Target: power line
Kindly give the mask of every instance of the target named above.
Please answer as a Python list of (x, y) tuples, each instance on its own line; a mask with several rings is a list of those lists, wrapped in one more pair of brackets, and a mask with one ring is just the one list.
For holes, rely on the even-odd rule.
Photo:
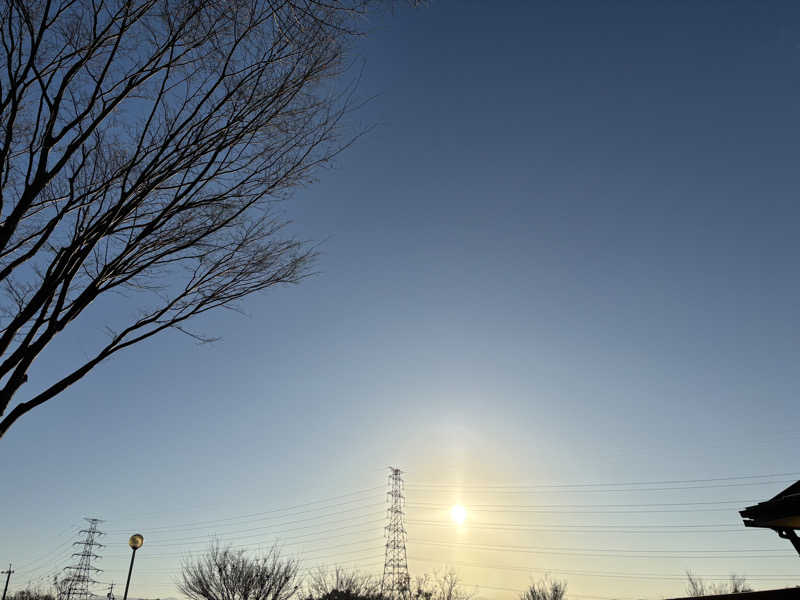
[[(799, 472), (758, 475), (748, 475), (699, 479), (638, 481), (597, 483), (528, 484), (524, 485), (491, 484), (483, 485), (464, 485), (456, 483), (412, 483), (404, 486), (409, 489), (432, 488), (426, 491), (465, 491), (488, 490), (495, 492), (509, 488), (515, 488), (514, 493), (529, 493), (535, 490), (552, 489), (604, 487), (620, 487), (638, 485), (650, 485), (733, 481), (799, 475)], [(381, 488), (376, 486), (334, 496), (285, 507), (209, 520), (203, 520), (148, 528), (150, 532), (201, 529), (209, 525), (240, 520), (252, 522), (258, 517), (283, 512), (296, 511), (291, 516), (312, 513), (317, 510), (333, 508), (364, 501), (358, 498), (332, 504), (333, 500), (369, 493)], [(668, 489), (703, 489), (707, 486), (692, 486), (692, 487), (622, 490), (617, 491), (662, 491)], [(743, 482), (733, 485), (756, 485), (780, 483), (787, 483), (783, 481), (763, 481), (761, 482)], [(304, 511), (297, 511), (295, 509), (308, 507), (316, 504), (330, 504), (326, 506)], [(127, 530), (114, 530), (107, 533), (127, 533)], [(740, 502), (746, 504), (754, 501), (746, 500)], [(740, 503), (732, 500), (721, 502)], [(262, 519), (270, 521), (273, 517)], [(675, 503), (687, 505), (692, 503)]]
[[(752, 500), (718, 500), (717, 501), (679, 502), (636, 503), (591, 504), (530, 504), (526, 505), (512, 504), (489, 504), (469, 503), (471, 508), (486, 507), (536, 508), (622, 508), (645, 507), (668, 506), (701, 506), (727, 504), (735, 504), (739, 505), (755, 502)], [(428, 502), (416, 503), (416, 505), (429, 504), (435, 504)]]
[[(488, 589), (500, 591), (507, 591), (519, 594), (523, 593), (526, 590), (514, 588), (501, 587), (463, 582), (462, 585), (479, 589)], [(581, 598), (587, 600), (633, 600), (618, 597), (618, 596), (609, 597), (605, 596), (586, 595), (570, 593), (569, 597)]]
[(755, 479), (770, 479), (800, 476), (800, 471), (796, 472), (791, 472), (764, 474), (759, 475), (755, 474), (735, 476), (689, 479), (659, 480), (647, 480), (620, 482), (562, 483), (546, 484), (464, 484), (449, 482), (422, 482), (416, 483), (412, 480), (406, 487), (448, 487), (471, 488), (547, 488), (580, 487), (606, 487), (660, 485), (682, 484), (733, 481)]
[[(316, 521), (318, 526), (320, 520), (312, 518), (307, 518), (305, 519), (299, 519), (295, 521), (288, 521), (284, 523), (275, 525), (279, 527), (296, 523), (312, 521)], [(290, 530), (288, 529), (270, 534), (271, 533), (267, 532), (260, 533), (259, 535), (268, 536), (273, 539), (276, 534), (277, 536)], [(371, 517), (376, 516), (375, 513), (371, 513), (367, 515), (360, 515), (357, 519), (366, 519)], [(202, 542), (189, 542), (179, 545), (192, 546)], [(210, 533), (207, 538), (206, 536), (206, 540), (212, 538), (216, 534)], [(308, 529), (309, 527), (313, 527), (313, 525), (309, 526), (304, 526), (296, 529)], [(336, 517), (335, 513), (330, 515), (324, 515), (327, 517)], [(254, 536), (239, 536), (240, 538), (251, 537), (256, 537)], [(268, 541), (266, 537), (262, 541), (266, 543)], [(124, 545), (120, 543), (118, 546), (121, 547)], [(159, 542), (151, 542), (157, 544), (161, 542)], [(199, 539), (200, 535), (199, 537), (194, 539)], [(118, 556), (123, 556), (121, 555), (115, 555)], [(224, 531), (223, 534), (218, 535), (224, 535)]]
[[(485, 530), (550, 532), (561, 533), (577, 532), (584, 533), (640, 533), (644, 534), (663, 533), (674, 533), (681, 534), (702, 532), (703, 533), (749, 533), (743, 527), (735, 528), (730, 527), (726, 529), (709, 527), (702, 525), (679, 525), (643, 526), (632, 525), (620, 526), (585, 525), (563, 525), (556, 527), (527, 526), (522, 524), (494, 524), (470, 523), (464, 526), (469, 529), (481, 529)], [(452, 523), (445, 523), (436, 521), (416, 520), (407, 520), (407, 523), (452, 529)]]
[[(308, 534), (293, 536), (289, 539), (311, 535), (318, 535), (332, 531), (347, 529), (354, 525), (350, 524), (324, 530), (318, 530), (319, 523), (277, 530), (273, 528), (301, 521), (295, 521), (269, 526), (252, 528), (227, 532), (216, 532), (198, 536), (193, 536), (182, 538), (164, 538), (172, 541), (167, 543), (157, 540), (148, 542), (149, 547), (158, 546), (156, 547), (183, 545), (193, 545), (185, 543), (201, 540), (205, 543), (212, 537), (238, 536), (238, 539), (243, 539), (267, 535), (278, 536), (288, 532), (304, 530), (314, 528), (315, 530)], [(372, 512), (370, 515), (366, 515), (336, 520), (336, 522), (354, 521), (359, 524), (366, 519), (380, 515)], [(238, 535), (265, 528), (268, 531), (246, 535)], [(375, 524), (379, 523), (384, 520), (377, 518), (364, 523)], [(120, 547), (128, 544), (118, 543)]]
[[(593, 488), (577, 486), (565, 486), (561, 488), (538, 489), (534, 488), (529, 488), (523, 491), (505, 491), (498, 489), (484, 488), (487, 492), (498, 493), (530, 493), (534, 491), (538, 494), (545, 493), (559, 493), (578, 492), (582, 494), (591, 493), (654, 492), (668, 491), (725, 488), (770, 485), (785, 485), (797, 481), (794, 479), (753, 482), (725, 483), (716, 484), (683, 486), (645, 487), (615, 487), (609, 486), (602, 488)], [(446, 491), (469, 491), (469, 488), (454, 485), (437, 489)], [(408, 486), (410, 490), (417, 489), (413, 486)]]
[[(587, 510), (569, 509), (562, 510), (556, 509), (549, 509), (529, 508), (522, 505), (492, 505), (497, 508), (468, 507), (471, 512), (484, 512), (493, 513), (497, 512), (520, 513), (559, 514), (630, 514), (671, 513), (687, 513), (731, 511), (731, 508), (716, 508), (654, 509), (614, 510), (588, 508)], [(451, 506), (431, 503), (426, 504), (422, 503), (408, 504), (409, 508), (448, 510)]]
[[(290, 510), (296, 508), (308, 506), (319, 503), (326, 503), (335, 500), (361, 494), (382, 490), (384, 486), (375, 486), (370, 488), (366, 488), (333, 496), (318, 499), (287, 507), (281, 507), (255, 513), (248, 515), (243, 515), (244, 517), (265, 514)], [(151, 512), (138, 514), (139, 518), (153, 515), (162, 515), (164, 510), (159, 510)], [(203, 507), (208, 510), (218, 510), (215, 508), (211, 508), (207, 505)], [(189, 509), (185, 506), (179, 509), (184, 512)], [(116, 519), (119, 520), (131, 520), (129, 519)], [(194, 505), (193, 508), (197, 508), (198, 505)], [(240, 517), (229, 517), (233, 519)]]
[(35, 559), (31, 560), (24, 564), (24, 567), (19, 569), (19, 574), (32, 572), (38, 570), (42, 567), (32, 568), (32, 565), (37, 565), (42, 562), (49, 563), (51, 558), (60, 552), (63, 553), (67, 547), (72, 546), (72, 540), (68, 540), (63, 542), (53, 549)]
[[(417, 544), (453, 548), (463, 548), (475, 550), (530, 553), (531, 554), (545, 554), (575, 556), (608, 557), (633, 557), (671, 559), (724, 558), (729, 559), (737, 554), (739, 558), (768, 558), (772, 559), (785, 555), (784, 551), (759, 549), (747, 550), (739, 550), (717, 549), (692, 551), (688, 550), (648, 550), (626, 549), (600, 549), (532, 547), (505, 545), (452, 543), (428, 540), (413, 540), (413, 544)], [(711, 554), (701, 554), (707, 551)]]
[[(183, 529), (192, 529), (203, 528), (209, 525), (228, 521), (249, 519), (248, 522), (279, 519), (283, 517), (279, 516), (258, 518), (251, 517), (262, 517), (262, 515), (271, 514), (278, 512), (285, 512), (307, 506), (313, 503), (306, 503), (282, 509), (276, 509), (267, 511), (211, 520), (199, 521), (167, 526), (149, 527), (148, 531), (154, 532), (161, 531), (173, 531)], [(325, 510), (347, 505), (356, 502), (363, 502), (365, 498), (359, 498), (312, 509), (294, 512), (285, 516), (291, 517), (296, 515), (314, 512), (317, 510)], [(361, 507), (355, 507), (351, 510), (368, 507), (380, 506), (380, 504), (372, 504)], [(115, 530), (107, 533), (125, 533), (127, 530)]]
[[(158, 558), (186, 556), (186, 551), (176, 551), (174, 552), (164, 552), (156, 554), (143, 554), (141, 557), (137, 556), (137, 565), (139, 561)], [(274, 545), (272, 540), (261, 540), (263, 541), (244, 544), (234, 544), (229, 547), (233, 549), (256, 549)], [(327, 546), (320, 546), (319, 549), (325, 549), (335, 547), (345, 547), (350, 545), (372, 543), (384, 540), (380, 537), (376, 537), (368, 540), (357, 540), (346, 543), (339, 543)], [(309, 543), (305, 540), (298, 542), (289, 542), (282, 545), (284, 546), (294, 546)], [(105, 558), (119, 558), (127, 556), (123, 554), (113, 555), (109, 554)], [(310, 552), (315, 552), (315, 549)]]
[[(301, 572), (310, 572), (318, 570), (320, 562), (324, 562), (330, 559), (335, 559), (344, 554), (346, 555), (374, 553), (374, 549), (368, 548), (369, 549), (355, 550), (351, 551), (330, 553), (313, 557), (313, 561), (318, 564), (315, 566), (301, 568)], [(167, 568), (156, 568), (147, 568), (148, 573), (174, 573), (176, 569), (171, 567)], [(344, 561), (335, 560), (335, 565), (354, 563), (354, 562), (361, 563), (368, 557), (360, 557)], [(370, 566), (383, 566), (383, 561), (375, 563), (369, 563)]]
[[(606, 508), (626, 508), (640, 506), (704, 506), (718, 504), (715, 502), (687, 502), (683, 503), (641, 503), (590, 505), (562, 505), (566, 507), (574, 507), (589, 510), (560, 510), (555, 508), (547, 509), (542, 507), (556, 507), (560, 505), (514, 505), (486, 504), (470, 505), (470, 510), (477, 512), (531, 512), (560, 513), (564, 512), (585, 513), (592, 513), (605, 512), (612, 514), (624, 511), (614, 510), (606, 510)], [(353, 507), (335, 512), (256, 527), (250, 527), (246, 530), (218, 531), (213, 533), (222, 536), (237, 535), (241, 533), (249, 534), (255, 530), (271, 531), (276, 535), (288, 532), (317, 527), (321, 519), (334, 518), (340, 523), (342, 513), (357, 511), (366, 508), (377, 507), (381, 504), (372, 504)], [(209, 539), (207, 534), (197, 536), (187, 536), (180, 538), (169, 538), (169, 544), (163, 544), (156, 540), (150, 544), (169, 545), (176, 545), (180, 542)], [(429, 503), (407, 505), (412, 507), (446, 509), (447, 505)], [(182, 527), (171, 528), (163, 527), (155, 533), (165, 533), (169, 531), (181, 531)], [(314, 524), (287, 529), (283, 528), (288, 525), (311, 522)], [(348, 520), (357, 520), (368, 518), (369, 515), (355, 517)], [(745, 503), (748, 501), (720, 501), (724, 503)], [(635, 511), (625, 510), (626, 514), (632, 512), (653, 512), (651, 511)], [(256, 537), (260, 534), (251, 534), (243, 537)], [(679, 512), (694, 512), (698, 509), (694, 509)], [(199, 525), (190, 529), (200, 529)], [(236, 523), (241, 526), (246, 523)], [(328, 506), (320, 509), (332, 508)], [(490, 509), (484, 507), (495, 507)]]
[[(575, 576), (597, 577), (619, 579), (678, 581), (686, 581), (686, 574), (667, 575), (655, 573), (642, 573), (595, 571), (562, 569), (509, 565), (495, 565), (483, 563), (475, 563), (459, 561), (446, 561), (446, 565), (451, 565), (505, 571), (531, 572)], [(747, 580), (760, 581), (781, 581), (792, 580), (796, 578), (796, 573), (787, 574), (747, 575)], [(442, 560), (425, 557), (412, 556), (408, 559), (413, 562), (423, 562), (431, 564), (440, 564)], [(701, 579), (713, 581), (726, 581), (730, 580), (730, 575), (698, 575)]]
[[(383, 565), (383, 561), (368, 563), (364, 564), (362, 557), (345, 561), (335, 561), (337, 566), (346, 564), (359, 563), (359, 568), (366, 570), (382, 566)], [(303, 568), (299, 570), (299, 573), (304, 574), (314, 573), (318, 572), (320, 566)], [(158, 581), (153, 581), (147, 582), (151, 585), (158, 585), (163, 586), (174, 585), (176, 581), (164, 581), (160, 580)]]
[[(375, 533), (376, 529), (375, 527), (364, 529), (352, 530), (332, 535), (322, 535), (323, 531), (318, 533), (314, 532), (287, 538), (274, 538), (272, 543), (278, 547), (307, 543), (310, 540), (304, 539), (301, 541), (291, 541), (303, 538), (322, 539), (340, 538), (341, 537), (369, 533)], [(155, 547), (160, 548), (170, 546), (179, 546), (183, 547), (201, 545), (206, 545), (214, 539), (210, 536), (203, 541), (194, 542), (188, 543), (160, 544)], [(264, 534), (239, 536), (235, 541), (260, 536)], [(379, 520), (372, 523), (379, 523), (383, 520)], [(261, 539), (262, 543), (266, 543), (266, 540)], [(119, 557), (124, 555), (115, 555)], [(343, 528), (335, 528), (334, 530), (339, 529)]]

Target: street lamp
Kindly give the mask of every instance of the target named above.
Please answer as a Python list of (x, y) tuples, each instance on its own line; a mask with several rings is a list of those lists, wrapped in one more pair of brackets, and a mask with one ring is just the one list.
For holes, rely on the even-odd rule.
[(143, 544), (144, 539), (142, 535), (137, 533), (130, 537), (128, 543), (132, 550), (132, 554), (125, 589), (123, 600), (127, 600), (128, 591), (135, 557), (136, 552)]

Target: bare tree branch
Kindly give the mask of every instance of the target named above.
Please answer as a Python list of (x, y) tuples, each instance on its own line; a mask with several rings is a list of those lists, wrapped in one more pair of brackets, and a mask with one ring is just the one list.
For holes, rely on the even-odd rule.
[[(0, 437), (24, 414), (64, 391), (112, 354), (170, 328), (202, 341), (211, 339), (187, 329), (185, 321), (214, 308), (235, 307), (242, 298), (278, 284), (299, 282), (314, 256), (300, 241), (283, 235), (285, 223), (274, 214), (274, 203), (308, 180), (348, 142), (337, 139), (341, 121), (349, 107), (347, 97), (331, 96), (327, 81), (342, 75), (344, 50), (368, 4), (367, 0), (126, 0), (8, 0), (0, 13), (0, 53), (6, 62), (0, 74), (0, 278), (4, 299), (0, 308)], [(15, 403), (31, 366), (46, 346), (107, 292), (126, 290), (140, 299), (141, 314), (110, 329), (112, 337), (89, 358)]]

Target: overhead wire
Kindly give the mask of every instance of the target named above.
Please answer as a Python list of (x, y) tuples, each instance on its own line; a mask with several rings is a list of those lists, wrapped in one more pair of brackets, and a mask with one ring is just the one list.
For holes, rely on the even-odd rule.
[[(279, 507), (255, 513), (251, 515), (267, 514), (273, 512), (278, 512), (320, 503), (324, 503), (356, 495), (372, 492), (379, 490), (385, 490), (384, 486), (375, 486), (368, 488), (364, 488), (345, 493), (309, 501), (296, 505), (285, 507)], [(138, 516), (143, 517), (151, 515), (159, 515), (163, 514), (163, 510), (146, 513), (142, 513)], [(189, 508), (185, 506), (180, 508), (184, 512)], [(211, 510), (207, 505), (202, 507), (207, 510)], [(197, 504), (192, 507), (197, 510)], [(124, 516), (123, 514), (116, 517)]]
[[(156, 531), (167, 530), (171, 531), (182, 529), (202, 528), (213, 524), (235, 520), (248, 520), (248, 522), (262, 520), (272, 520), (280, 518), (280, 516), (264, 517), (264, 515), (272, 514), (280, 512), (286, 512), (305, 507), (313, 503), (305, 503), (289, 507), (240, 515), (217, 519), (196, 521), (188, 523), (184, 523), (175, 525), (150, 527), (149, 531)], [(367, 499), (360, 498), (331, 504), (327, 506), (292, 512), (286, 516), (294, 516), (300, 514), (306, 514), (321, 509), (325, 510), (358, 502), (362, 502)], [(104, 533), (124, 533), (124, 530), (111, 530)], [(315, 501), (316, 504), (323, 501)]]
[[(505, 571), (532, 572), (538, 572), (548, 574), (567, 575), (621, 579), (679, 581), (686, 581), (686, 573), (670, 575), (653, 573), (612, 572), (604, 571), (592, 571), (568, 569), (559, 569), (512, 565), (498, 565), (458, 561), (444, 561), (447, 566), (452, 565)], [(786, 581), (797, 577), (795, 572), (785, 574), (748, 574), (746, 579), (756, 581)], [(730, 574), (723, 575), (695, 574), (701, 579), (711, 581), (726, 581), (730, 580)], [(441, 564), (442, 560), (412, 555), (408, 557), (408, 561), (423, 562), (433, 564)]]
[[(528, 526), (521, 524), (497, 524), (469, 523), (462, 526), (465, 530), (477, 529), (488, 530), (532, 532), (579, 533), (639, 533), (643, 534), (664, 533), (672, 533), (683, 534), (692, 532), (715, 533), (749, 533), (742, 527), (735, 528), (731, 526), (725, 529), (709, 527), (702, 525), (671, 525), (649, 526), (642, 525), (614, 526), (590, 525), (563, 525), (555, 527), (551, 526)], [(434, 521), (406, 519), (406, 523), (410, 524), (445, 528), (452, 529), (454, 524)]]
[[(244, 544), (234, 544), (226, 547), (234, 549), (262, 548), (266, 546), (273, 547), (273, 540), (261, 540), (263, 541)], [(163, 552), (156, 554), (148, 554), (139, 558), (139, 560), (143, 560), (168, 557), (173, 556), (185, 556), (187, 552), (183, 551), (167, 552)], [(347, 543), (339, 543), (332, 546), (321, 546), (321, 548), (336, 547), (342, 547), (352, 545), (359, 543), (368, 543), (376, 541), (382, 541), (383, 537), (366, 540), (359, 540)], [(295, 546), (301, 544), (309, 543), (305, 540), (300, 542), (287, 542), (282, 544), (281, 548), (288, 546)], [(107, 555), (106, 558), (117, 558), (126, 557), (126, 554), (118, 554), (114, 555)]]
[[(675, 508), (655, 509), (630, 509), (624, 510), (594, 509), (587, 505), (587, 510), (571, 509), (545, 509), (535, 508), (535, 504), (528, 508), (524, 505), (491, 505), (496, 508), (473, 507), (471, 504), (469, 510), (473, 512), (485, 512), (494, 513), (498, 512), (521, 513), (558, 514), (617, 514), (680, 513), (715, 512), (728, 511), (732, 509), (723, 507), (715, 508), (691, 508), (679, 509)], [(421, 503), (408, 503), (405, 507), (414, 508), (444, 510), (449, 510), (452, 506), (432, 503), (427, 504)]]
[(471, 544), (456, 542), (444, 542), (432, 540), (423, 540), (415, 539), (412, 545), (418, 544), (431, 546), (477, 550), (509, 552), (509, 551), (534, 554), (544, 554), (573, 556), (643, 558), (680, 559), (713, 558), (768, 558), (772, 559), (785, 555), (785, 550), (752, 549), (746, 550), (717, 549), (695, 550), (686, 550), (650, 549), (646, 550), (632, 549), (603, 549), (534, 547), (507, 545), (481, 544)]
[[(344, 537), (344, 536), (375, 532), (375, 527), (354, 531), (353, 530), (331, 535), (323, 535), (322, 532), (317, 533), (315, 532), (284, 538), (277, 537), (272, 539), (271, 543), (276, 546), (281, 547), (298, 543), (306, 543), (291, 541), (303, 538), (307, 538), (312, 536), (316, 539), (326, 539)], [(191, 546), (203, 545), (206, 546), (210, 543), (214, 543), (214, 538), (211, 535), (203, 540), (193, 542), (157, 544), (157, 548), (180, 546), (184, 548)], [(240, 536), (235, 540), (248, 539), (263, 536), (263, 534), (259, 533), (257, 534)], [(265, 544), (270, 541), (262, 539), (260, 543)], [(114, 556), (125, 556), (123, 555), (111, 555)]]
[[(157, 538), (155, 541), (149, 541), (148, 546), (157, 545), (180, 545), (181, 542), (186, 542), (200, 540), (209, 540), (209, 538), (217, 537), (221, 538), (243, 534), (247, 534), (239, 537), (245, 538), (268, 534), (276, 536), (289, 532), (305, 530), (312, 528), (317, 528), (320, 524), (318, 519), (303, 519), (269, 526), (249, 528), (250, 529), (231, 531), (218, 531), (208, 532), (204, 535), (198, 536), (192, 536), (181, 538), (164, 538), (171, 541), (166, 544)], [(373, 519), (374, 517), (383, 516), (379, 513), (371, 513), (367, 515), (361, 515), (344, 519), (339, 519), (334, 522), (359, 522), (365, 519)], [(314, 524), (275, 530), (275, 527), (281, 527), (284, 525), (308, 521), (310, 520), (316, 521)], [(351, 527), (353, 525), (346, 525), (321, 531), (317, 530), (308, 535), (325, 533), (325, 532), (344, 529)], [(122, 546), (126, 546), (126, 543), (120, 542), (121, 543), (109, 545), (111, 547)], [(248, 534), (254, 530), (267, 530), (260, 533), (254, 534)], [(368, 523), (375, 523), (382, 522), (382, 519), (374, 519)]]
[(717, 482), (759, 479), (770, 479), (790, 477), (800, 477), (800, 471), (790, 472), (763, 474), (751, 474), (738, 476), (686, 479), (658, 480), (646, 480), (619, 482), (595, 482), (539, 484), (461, 484), (457, 482), (417, 482), (406, 480), (405, 487), (414, 486), (441, 487), (488, 488), (552, 488), (575, 487), (605, 487), (661, 485)]

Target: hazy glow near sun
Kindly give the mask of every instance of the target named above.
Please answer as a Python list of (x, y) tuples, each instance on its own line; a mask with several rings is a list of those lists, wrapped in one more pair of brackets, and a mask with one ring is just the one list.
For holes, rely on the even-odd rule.
[(459, 525), (463, 524), (467, 516), (467, 512), (465, 508), (461, 505), (454, 505), (451, 509), (450, 514), (453, 521)]

